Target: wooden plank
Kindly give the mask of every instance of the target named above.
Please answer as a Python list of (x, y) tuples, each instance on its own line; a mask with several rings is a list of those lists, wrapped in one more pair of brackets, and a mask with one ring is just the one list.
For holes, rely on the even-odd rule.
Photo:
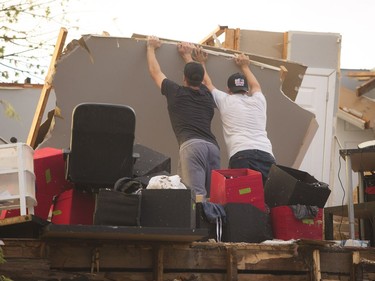
[(234, 31), (234, 48), (232, 49), (236, 50), (240, 50), (240, 30), (241, 29), (237, 28)]
[(226, 280), (229, 281), (237, 281), (238, 279), (237, 262), (238, 264), (236, 249), (232, 248), (228, 248), (230, 249), (227, 249), (227, 276)]
[(39, 238), (39, 235), (43, 227), (50, 222), (45, 221), (40, 218), (30, 214), (28, 215), (6, 218), (4, 219), (0, 219), (0, 239), (3, 238)]
[(361, 268), (359, 265), (360, 265), (360, 255), (358, 251), (354, 251), (352, 254), (351, 279), (352, 280), (359, 280), (357, 281), (363, 280), (363, 276)]
[(12, 259), (38, 259), (47, 258), (48, 252), (47, 254), (46, 246), (45, 242), (38, 239), (21, 239), (23, 238), (15, 239), (1, 238), (4, 244), (1, 248), (3, 249), (4, 258), (8, 261)]
[(40, 89), (38, 88), (42, 89), (43, 87), (43, 85), (37, 84), (28, 84), (10, 83), (0, 83), (0, 89), (27, 89), (31, 88)]
[(280, 67), (280, 81), (283, 82), (284, 82), (285, 79), (288, 73), (288, 71), (286, 67), (282, 65)]
[(312, 254), (313, 256), (313, 265), (312, 276), (312, 280), (319, 281), (321, 280), (321, 275), (320, 258), (320, 254), (319, 250), (314, 250)]
[(199, 44), (213, 46), (215, 46), (215, 41), (217, 37), (218, 37), (225, 32), (228, 28), (227, 26), (218, 26), (216, 29), (199, 42)]
[(337, 115), (338, 117), (363, 130), (369, 128), (369, 121), (364, 120), (350, 113), (345, 111), (340, 107), (338, 110)]
[[(30, 239), (26, 240), (10, 240), (4, 239), (4, 251), (7, 263), (0, 265), (0, 272), (6, 272), (14, 280), (51, 280), (53, 275), (55, 279), (77, 280), (76, 276), (85, 277), (89, 280), (107, 281), (112, 280), (127, 280), (131, 281), (150, 280), (203, 280), (207, 281), (228, 280), (286, 281), (319, 280), (350, 280), (350, 276), (358, 278), (363, 275), (364, 279), (375, 274), (375, 253), (372, 249), (336, 247), (332, 244), (319, 241), (315, 243), (303, 242), (299, 244), (275, 245), (239, 243), (224, 243), (196, 242), (191, 244), (123, 241), (119, 243), (115, 241), (82, 239), (43, 241)], [(33, 255), (26, 258), (20, 248), (27, 248), (28, 242), (35, 251), (48, 253), (48, 256)], [(100, 270), (90, 273), (93, 253), (100, 253)], [(43, 250), (42, 243), (47, 243), (49, 249)], [(17, 253), (13, 253), (9, 248), (18, 248)], [(358, 266), (352, 274), (353, 266)]]
[(164, 246), (162, 245), (155, 245), (153, 251), (154, 249), (154, 257), (153, 264), (154, 262), (153, 268), (154, 280), (159, 281), (163, 281), (164, 279), (163, 275), (164, 271)]
[(91, 265), (91, 273), (98, 272), (99, 272), (100, 268), (100, 255), (99, 248), (97, 247), (95, 247), (92, 252)]
[(283, 49), (282, 58), (285, 60), (287, 60), (288, 56), (288, 48), (289, 40), (289, 36), (288, 32), (284, 32)]
[(207, 236), (208, 229), (173, 228), (171, 227), (146, 227), (124, 226), (115, 226), (117, 227), (102, 225), (58, 225), (50, 224), (45, 227), (41, 238), (56, 239), (70, 238), (79, 239), (95, 239), (93, 240), (104, 239), (113, 240), (113, 239), (141, 241), (178, 242), (191, 242), (199, 240)]
[[(6, 258), (6, 262), (0, 265), (0, 280), (22, 280), (26, 281), (30, 280), (49, 280), (45, 277), (52, 275), (50, 271), (48, 259), (33, 259), (27, 258), (22, 259)], [(2, 279), (1, 276), (4, 276), (11, 279)]]
[(360, 254), (361, 258), (361, 262), (365, 264), (372, 264), (375, 268), (375, 251), (361, 251)]
[[(81, 280), (102, 281), (124, 280), (131, 281), (136, 281), (153, 280), (152, 273), (150, 272), (130, 272), (114, 271), (99, 272), (92, 274), (86, 271), (74, 271), (52, 270), (37, 268), (39, 267), (37, 263), (30, 263), (34, 266), (34, 270), (20, 270), (22, 264), (18, 263), (12, 267), (12, 270), (0, 271), (12, 280), (32, 281), (39, 280), (73, 280), (77, 281)], [(275, 275), (263, 273), (239, 274), (238, 281), (246, 281), (250, 280), (263, 281), (304, 281), (309, 280), (307, 275), (297, 275), (289, 274)], [(173, 272), (164, 274), (166, 280), (197, 280), (212, 281), (225, 280), (225, 273), (210, 273), (188, 272)], [(340, 281), (347, 280), (339, 277), (336, 279), (330, 279), (330, 281)]]
[(365, 97), (357, 97), (355, 92), (345, 87), (341, 87), (340, 91), (339, 102), (339, 107), (342, 108), (353, 109), (357, 112), (363, 113), (362, 121), (365, 121), (365, 128), (375, 128), (375, 103), (369, 99)]
[(44, 112), (52, 86), (52, 82), (55, 71), (55, 64), (62, 52), (67, 34), (67, 29), (61, 28), (56, 44), (55, 48), (46, 77), (45, 83), (43, 87), (35, 113), (26, 143), (35, 149), (34, 145), (38, 134)]
[(3, 219), (0, 220), (0, 227), (2, 226), (14, 224), (18, 224), (26, 222), (32, 221), (33, 216), (30, 213), (29, 215), (25, 215), (21, 216), (11, 217)]
[(352, 265), (351, 250), (346, 251), (344, 250), (340, 252), (321, 251), (320, 253), (321, 267), (321, 273), (335, 274), (350, 275), (350, 270)]
[(349, 77), (375, 77), (375, 72), (373, 71), (355, 71), (353, 72), (348, 72), (347, 75)]
[(225, 33), (225, 41), (223, 43), (223, 47), (227, 49), (236, 50), (235, 47), (235, 43), (236, 33), (235, 29), (227, 29)]
[(92, 249), (98, 248), (100, 252), (100, 268), (104, 271), (110, 268), (121, 268), (124, 270), (130, 269), (135, 270), (149, 269), (152, 273), (153, 264), (153, 248), (151, 244), (143, 243), (133, 243), (129, 244), (125, 242), (121, 243), (115, 243), (101, 240), (94, 242), (90, 240), (84, 241), (80, 240), (74, 241), (70, 240), (62, 243), (59, 241), (48, 241), (49, 256), (51, 268), (58, 269), (65, 269), (63, 268), (74, 269), (91, 268), (91, 263)]
[(371, 79), (365, 83), (358, 87), (357, 87), (356, 91), (356, 95), (359, 97), (369, 92), (375, 88), (375, 78), (373, 78)]

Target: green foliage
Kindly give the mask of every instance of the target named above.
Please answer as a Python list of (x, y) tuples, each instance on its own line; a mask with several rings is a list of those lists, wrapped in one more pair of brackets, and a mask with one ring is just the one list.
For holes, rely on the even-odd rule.
[(12, 118), (18, 120), (20, 120), (20, 118), (19, 116), (13, 107), (10, 103), (4, 100), (0, 100), (0, 105), (2, 105), (4, 109), (4, 113), (8, 118)]
[(2, 275), (0, 275), (0, 281), (12, 281), (12, 280)]
[(5, 262), (2, 248), (0, 246), (0, 264), (1, 264)]
[[(0, 248), (0, 264), (4, 263), (6, 262), (3, 255), (3, 251), (1, 247)], [(0, 281), (12, 281), (12, 280), (8, 278), (3, 275), (0, 275)]]
[(6, 82), (10, 83), (17, 82), (23, 82), (27, 77), (41, 79), (43, 82), (54, 49), (59, 30), (62, 26), (66, 27), (69, 23), (66, 17), (65, 7), (69, 0), (7, 0), (0, 2), (0, 82)]

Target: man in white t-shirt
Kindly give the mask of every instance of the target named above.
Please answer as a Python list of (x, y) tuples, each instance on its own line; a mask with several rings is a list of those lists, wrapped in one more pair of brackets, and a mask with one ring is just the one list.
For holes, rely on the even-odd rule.
[(229, 155), (229, 168), (248, 168), (262, 172), (263, 184), (266, 180), (271, 166), (276, 163), (272, 150), (272, 145), (267, 135), (266, 127), (267, 117), (267, 104), (259, 83), (249, 67), (250, 63), (249, 57), (241, 53), (234, 58), (241, 71), (230, 76), (227, 81), (228, 91), (227, 93), (217, 89), (212, 83), (205, 66), (205, 62), (208, 57), (201, 47), (197, 47), (194, 51), (195, 59), (203, 64), (206, 70), (203, 83), (207, 86), (213, 96), (221, 116), (224, 137)]

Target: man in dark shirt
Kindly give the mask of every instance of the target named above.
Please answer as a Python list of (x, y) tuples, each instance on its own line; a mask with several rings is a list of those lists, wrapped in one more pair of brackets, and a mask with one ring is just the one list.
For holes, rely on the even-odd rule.
[(196, 195), (202, 195), (204, 200), (209, 197), (209, 193), (211, 176), (211, 170), (220, 168), (220, 153), (218, 144), (215, 137), (211, 131), (211, 122), (214, 115), (215, 104), (212, 96), (207, 87), (202, 84), (204, 76), (204, 68), (200, 63), (194, 62), (191, 55), (195, 45), (188, 43), (181, 43), (177, 45), (179, 53), (185, 62), (184, 72), (183, 85), (179, 85), (173, 81), (168, 79), (161, 69), (155, 54), (155, 50), (161, 46), (161, 42), (157, 37), (149, 36), (147, 44), (147, 60), (150, 74), (156, 84), (161, 89), (161, 93), (167, 98), (168, 111), (172, 127), (179, 145), (179, 156), (178, 173), (181, 177), (183, 183), (189, 188), (193, 189)]

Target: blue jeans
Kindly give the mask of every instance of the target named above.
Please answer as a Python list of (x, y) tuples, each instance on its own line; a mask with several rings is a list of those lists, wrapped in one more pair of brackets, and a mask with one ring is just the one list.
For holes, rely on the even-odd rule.
[(195, 195), (203, 195), (205, 199), (209, 197), (211, 180), (211, 171), (220, 168), (220, 149), (214, 144), (204, 140), (196, 139), (192, 139), (185, 142), (180, 146), (179, 155), (178, 173), (181, 177), (181, 181), (190, 189), (194, 190)]
[(233, 169), (246, 168), (258, 171), (262, 174), (263, 185), (266, 182), (270, 168), (271, 168), (272, 164), (276, 164), (275, 158), (270, 154), (264, 151), (254, 149), (250, 150), (239, 151), (230, 158), (229, 163), (229, 168)]

